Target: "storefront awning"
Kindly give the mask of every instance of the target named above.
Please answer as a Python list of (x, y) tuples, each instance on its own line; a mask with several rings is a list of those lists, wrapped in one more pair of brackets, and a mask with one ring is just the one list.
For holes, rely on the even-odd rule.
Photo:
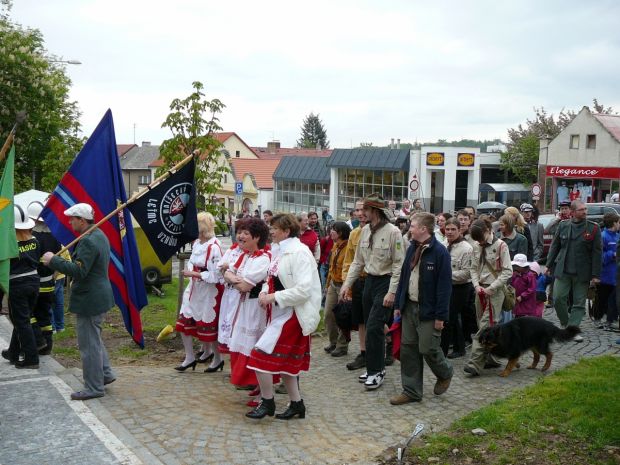
[(528, 192), (531, 190), (523, 184), (501, 183), (485, 183), (480, 185), (479, 191), (482, 192)]

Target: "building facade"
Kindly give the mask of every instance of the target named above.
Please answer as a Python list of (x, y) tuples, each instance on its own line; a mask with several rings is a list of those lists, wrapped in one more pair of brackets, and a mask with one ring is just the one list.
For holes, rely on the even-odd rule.
[(620, 115), (592, 114), (587, 106), (583, 108), (563, 131), (552, 140), (541, 140), (539, 158), (539, 182), (543, 189), (543, 194), (538, 203), (541, 211), (551, 211), (558, 208), (560, 201), (579, 199), (585, 202), (597, 202), (608, 201), (614, 192), (618, 192), (620, 176)]
[(324, 157), (285, 156), (279, 162), (278, 166), (273, 175), (274, 183), (274, 210), (278, 212), (291, 213), (298, 213), (304, 211), (315, 211), (320, 213), (324, 208), (330, 208), (330, 172), (326, 165), (328, 159)]

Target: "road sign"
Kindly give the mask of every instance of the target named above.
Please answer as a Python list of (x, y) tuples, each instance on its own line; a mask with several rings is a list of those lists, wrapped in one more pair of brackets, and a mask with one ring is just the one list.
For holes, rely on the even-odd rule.
[(538, 197), (539, 199), (542, 192), (542, 190), (541, 185), (537, 183), (533, 183), (531, 187), (531, 193), (533, 197)]
[(419, 187), (419, 183), (417, 179), (417, 175), (413, 175), (411, 180), (409, 184), (409, 187), (412, 192), (416, 192), (417, 191)]
[(235, 194), (238, 195), (242, 195), (243, 193), (243, 182), (235, 182)]

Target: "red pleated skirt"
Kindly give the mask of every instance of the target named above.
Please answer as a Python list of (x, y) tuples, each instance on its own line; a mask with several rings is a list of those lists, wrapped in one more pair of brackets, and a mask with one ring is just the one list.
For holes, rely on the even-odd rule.
[(217, 342), (220, 305), (224, 289), (224, 286), (220, 284), (215, 284), (218, 291), (216, 298), (216, 301), (214, 309), (215, 313), (215, 317), (211, 322), (197, 321), (193, 318), (186, 317), (182, 314), (180, 314), (175, 327), (176, 331), (192, 336), (203, 342)]
[(291, 317), (284, 324), (279, 338), (271, 354), (268, 354), (256, 348), (252, 350), (248, 364), (248, 368), (266, 373), (277, 374), (284, 374), (293, 376), (297, 376), (300, 372), (309, 370), (310, 360), (310, 336), (304, 336), (295, 312), (293, 312)]

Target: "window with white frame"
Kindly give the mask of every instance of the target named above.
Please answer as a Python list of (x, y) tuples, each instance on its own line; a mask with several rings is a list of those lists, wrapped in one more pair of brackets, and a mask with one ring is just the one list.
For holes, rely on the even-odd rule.
[(140, 174), (138, 183), (141, 185), (146, 185), (150, 184), (151, 180), (151, 176), (149, 175), (141, 175)]

